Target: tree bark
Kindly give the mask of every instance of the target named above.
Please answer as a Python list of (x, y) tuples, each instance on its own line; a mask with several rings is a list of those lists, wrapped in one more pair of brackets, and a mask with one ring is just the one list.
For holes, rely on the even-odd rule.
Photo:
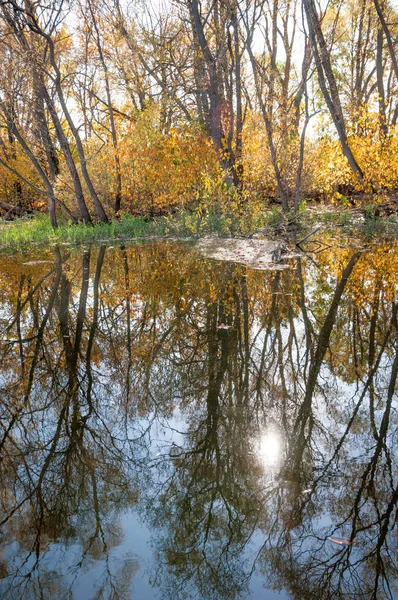
[(19, 131), (14, 121), (12, 116), (2, 102), (2, 109), (6, 117), (9, 129), (15, 137), (30, 160), (44, 184), (47, 191), (49, 211), (51, 225), (55, 228), (57, 227), (56, 210), (56, 201), (52, 184), (46, 174), (39, 162), (29, 147), (27, 143)]
[(384, 75), (383, 62), (383, 30), (379, 27), (377, 34), (377, 46), (376, 63), (377, 85), (378, 93), (379, 113), (380, 131), (386, 136), (388, 133), (388, 129), (386, 117), (386, 110), (385, 97), (383, 75)]
[(92, 20), (96, 35), (96, 43), (98, 52), (104, 75), (106, 93), (110, 124), (112, 143), (114, 151), (114, 156), (116, 168), (116, 192), (114, 208), (116, 214), (119, 212), (121, 207), (122, 187), (122, 180), (120, 160), (118, 146), (117, 133), (115, 123), (109, 79), (108, 69), (103, 52), (100, 35), (95, 14), (90, 0), (88, 0), (88, 4)]
[(38, 139), (43, 145), (46, 157), (49, 172), (50, 180), (54, 183), (59, 173), (59, 162), (56, 150), (50, 135), (45, 113), (45, 104), (43, 88), (44, 84), (42, 74), (38, 72), (38, 71), (34, 64), (32, 69), (34, 113), (36, 120), (35, 127), (37, 131), (37, 135)]
[(65, 161), (69, 171), (72, 181), (76, 200), (82, 220), (87, 223), (92, 223), (92, 219), (85, 201), (84, 195), (79, 175), (72, 154), (69, 143), (64, 131), (60, 120), (52, 99), (46, 88), (44, 88), (44, 93), (45, 99), (50, 115), (52, 119), (57, 136), (61, 149), (64, 155)]
[(309, 36), (311, 42), (321, 90), (330, 113), (338, 135), (343, 152), (353, 172), (358, 178), (360, 182), (363, 182), (363, 173), (354, 156), (348, 143), (344, 118), (341, 104), (336, 82), (333, 72), (329, 53), (314, 2), (314, 0), (303, 0), (303, 4), (308, 26)]
[(398, 83), (398, 62), (394, 47), (394, 45), (389, 27), (384, 16), (382, 8), (378, 0), (374, 0), (374, 5), (380, 21), (387, 43), (395, 75)]
[[(206, 119), (209, 129), (209, 133), (214, 145), (220, 156), (220, 162), (225, 174), (225, 181), (232, 184), (238, 178), (235, 169), (235, 157), (231, 147), (228, 148), (228, 140), (224, 130), (222, 121), (223, 113), (227, 108), (226, 102), (223, 93), (222, 78), (220, 72), (220, 63), (222, 55), (221, 48), (217, 48), (214, 56), (211, 50), (205, 35), (203, 23), (199, 10), (199, 5), (198, 0), (189, 0), (189, 9), (192, 29), (196, 42), (205, 62), (207, 68), (209, 107), (209, 113)], [(215, 22), (218, 19), (217, 6), (214, 6)], [(217, 21), (215, 25), (217, 36), (220, 32), (217, 29)]]

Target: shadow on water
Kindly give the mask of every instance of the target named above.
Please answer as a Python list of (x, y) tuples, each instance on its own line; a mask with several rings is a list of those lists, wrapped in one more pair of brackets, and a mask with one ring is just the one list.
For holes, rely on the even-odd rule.
[(313, 260), (295, 257), (289, 270), (264, 272), (199, 258), (194, 249), (169, 242), (137, 247), (94, 248), (72, 252), (60, 246), (36, 260), (26, 256), (0, 257), (0, 469), (2, 486), (0, 492), (0, 593), (4, 599), (60, 599), (189, 598), (218, 599), (397, 599), (398, 562), (397, 383), (398, 356), (397, 325), (398, 247), (387, 243), (367, 252), (331, 247)]

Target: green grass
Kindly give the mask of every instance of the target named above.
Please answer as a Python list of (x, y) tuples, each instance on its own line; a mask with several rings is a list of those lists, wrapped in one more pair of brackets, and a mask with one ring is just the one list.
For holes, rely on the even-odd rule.
[(319, 219), (322, 223), (340, 226), (348, 226), (353, 224), (353, 217), (351, 212), (345, 211), (343, 207), (340, 211), (325, 211), (319, 214)]
[(40, 213), (29, 219), (22, 218), (12, 222), (0, 223), (0, 248), (20, 249), (32, 245), (45, 245), (61, 243), (79, 244), (114, 240), (145, 239), (156, 237), (194, 237), (208, 233), (216, 233), (220, 235), (231, 235), (231, 220), (226, 219), (225, 215), (211, 215), (205, 219), (198, 215), (186, 212), (179, 214), (151, 219), (126, 215), (107, 224), (99, 223), (93, 226), (84, 224), (74, 225), (70, 223), (60, 225), (56, 230), (52, 228), (48, 217)]
[(39, 214), (30, 219), (20, 219), (13, 222), (0, 224), (0, 247), (13, 247), (18, 248), (33, 244), (69, 243), (74, 244), (114, 239), (141, 238), (156, 234), (153, 223), (143, 218), (135, 218), (127, 216), (107, 224), (100, 223), (93, 226), (84, 224), (75, 225), (69, 224), (62, 225), (55, 230), (52, 228), (48, 216)]
[(63, 224), (54, 230), (51, 226), (48, 217), (40, 213), (29, 219), (22, 218), (12, 222), (0, 223), (0, 248), (24, 248), (30, 245), (44, 245), (60, 243), (76, 244), (115, 240), (142, 239), (157, 237), (196, 237), (207, 234), (216, 234), (220, 236), (242, 235), (246, 233), (257, 224), (245, 215), (236, 216), (213, 210), (205, 213), (185, 212), (151, 219), (126, 215), (107, 224), (99, 223), (93, 226), (84, 224), (74, 225), (70, 223)]
[[(245, 235), (261, 229), (267, 237), (280, 236), (281, 225), (286, 224), (293, 215), (284, 215), (278, 205), (254, 211), (243, 211), (238, 215), (213, 208), (200, 212), (184, 212), (152, 219), (124, 215), (108, 224), (99, 223), (93, 226), (83, 224), (75, 225), (65, 223), (55, 230), (51, 227), (48, 217), (40, 213), (29, 219), (19, 219), (13, 222), (0, 223), (0, 248), (21, 249), (31, 245), (49, 245), (59, 243), (79, 244), (106, 241), (143, 240), (158, 237), (192, 238), (210, 234), (227, 237)], [(377, 219), (366, 218), (362, 224), (354, 223), (352, 215), (349, 211), (317, 211), (313, 213), (304, 207), (299, 212), (299, 218), (295, 219), (297, 226), (305, 232), (309, 228), (319, 224), (333, 229), (337, 226), (344, 230), (354, 229), (367, 235), (397, 234), (397, 222), (396, 217)]]

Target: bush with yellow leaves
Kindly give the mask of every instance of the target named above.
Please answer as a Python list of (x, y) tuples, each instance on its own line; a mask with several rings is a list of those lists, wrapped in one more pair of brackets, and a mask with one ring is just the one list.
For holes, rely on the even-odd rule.
[(378, 192), (381, 199), (384, 193), (391, 193), (398, 189), (398, 126), (392, 127), (387, 136), (382, 131), (378, 114), (363, 107), (352, 125), (348, 129), (348, 141), (355, 157), (364, 174), (364, 181), (360, 182), (350, 168), (347, 161), (342, 152), (339, 141), (332, 135), (323, 135), (307, 143), (305, 158), (305, 170), (309, 179), (309, 185), (307, 190), (311, 195), (326, 199), (338, 196), (337, 192), (343, 188), (353, 192)]
[(221, 177), (221, 171), (213, 145), (200, 127), (193, 125), (186, 125), (164, 131), (159, 128), (158, 108), (154, 106), (141, 113), (135, 121), (130, 124), (119, 144), (119, 150), (123, 183), (123, 200), (122, 207), (133, 212), (149, 214), (157, 214), (177, 207), (182, 208), (188, 205), (195, 206), (207, 192), (206, 186), (218, 185)]

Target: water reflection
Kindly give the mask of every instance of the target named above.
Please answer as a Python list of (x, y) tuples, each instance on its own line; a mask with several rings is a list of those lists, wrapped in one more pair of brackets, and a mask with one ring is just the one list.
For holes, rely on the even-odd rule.
[(277, 430), (270, 428), (262, 434), (258, 443), (258, 455), (261, 462), (266, 469), (269, 468), (275, 469), (282, 459), (282, 445), (283, 441)]
[[(284, 598), (331, 598), (380, 599), (397, 597), (397, 379), (398, 362), (396, 289), (398, 248), (385, 244), (366, 253), (342, 248), (330, 249), (311, 260), (296, 259), (288, 271), (264, 272), (199, 259), (193, 248), (161, 243), (144, 247), (94, 248), (72, 253), (62, 246), (33, 259), (27, 256), (0, 257), (1, 309), (0, 501), (1, 517), (0, 591), (3, 598), (218, 598), (262, 598), (272, 590), (284, 590)], [(353, 543), (340, 547), (327, 539), (334, 536)]]

